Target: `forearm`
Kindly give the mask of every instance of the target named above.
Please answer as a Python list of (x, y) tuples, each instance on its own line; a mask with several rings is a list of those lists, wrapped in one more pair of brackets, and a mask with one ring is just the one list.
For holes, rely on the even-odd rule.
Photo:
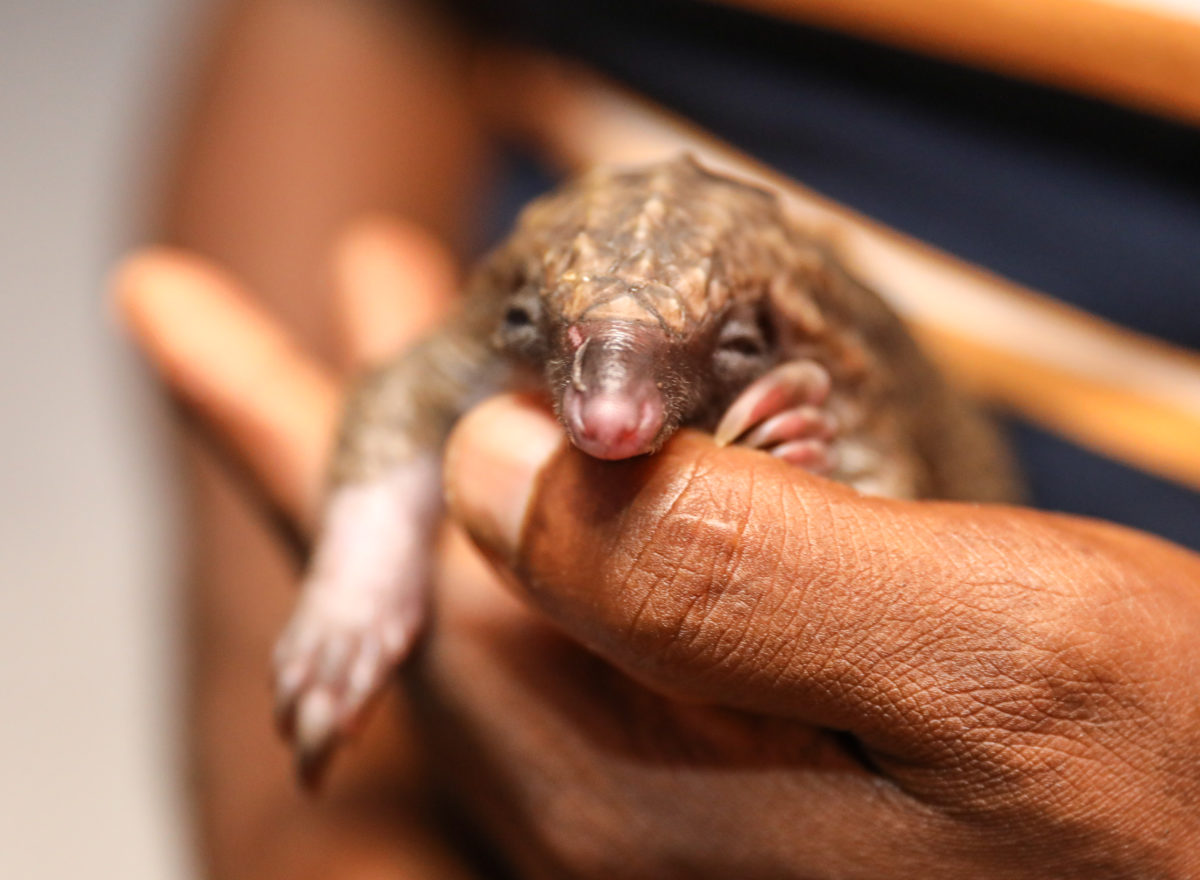
[[(417, 10), (394, 11), (352, 0), (244, 0), (226, 9), (170, 174), (162, 220), (166, 239), (212, 257), (244, 279), (312, 350), (328, 356), (333, 347), (328, 311), (330, 244), (348, 219), (379, 209), (412, 217), (459, 241), (483, 151), (473, 122), (460, 98), (461, 61), (448, 34)], [(406, 853), (411, 867), (437, 863), (436, 847), (414, 830), (411, 840), (378, 826), (377, 811), (362, 808), (393, 781), (401, 788), (388, 798), (414, 792), (398, 726), (379, 732), (381, 754), (394, 765), (383, 772), (371, 756), (361, 754), (333, 784), (333, 798), (318, 805), (297, 795), (286, 751), (272, 734), (266, 673), (270, 647), (292, 601), (295, 571), (227, 475), (190, 441), (182, 464), (189, 473), (188, 518), (192, 552), (189, 584), (191, 745), (205, 855), (215, 877), (297, 876), (297, 866), (327, 877), (329, 854), (358, 852), (361, 869), (378, 871)], [(345, 858), (345, 876), (356, 876), (353, 858)], [(445, 864), (430, 875), (443, 877)]]
[(465, 100), (466, 56), (456, 33), (416, 3), (381, 0), (234, 0), (225, 12), (194, 88), (191, 111), (183, 122), (165, 188), (162, 227), (167, 240), (211, 256), (231, 270), (324, 355), (328, 350), (328, 249), (346, 221), (375, 210), (411, 218), (453, 244), (462, 244), (480, 183), (485, 148), (481, 132)]

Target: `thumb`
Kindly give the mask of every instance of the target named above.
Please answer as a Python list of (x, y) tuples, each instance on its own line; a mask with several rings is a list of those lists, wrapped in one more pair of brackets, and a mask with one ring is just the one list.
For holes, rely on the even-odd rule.
[(611, 463), (593, 459), (562, 443), (562, 432), (547, 414), (513, 398), (498, 398), (465, 417), (447, 450), (446, 481), (450, 509), (524, 597), (573, 637), (650, 686), (672, 695), (789, 717), (855, 733), (869, 746), (901, 755), (946, 736), (945, 724), (978, 712), (980, 689), (1017, 688), (1044, 675), (1023, 676), (1046, 656), (1053, 633), (1037, 628), (1064, 615), (1047, 613), (1048, 594), (1021, 574), (1046, 568), (1020, 554), (1036, 553), (1038, 540), (1014, 509), (870, 499), (757, 452), (716, 446), (704, 435), (684, 431), (655, 456)]

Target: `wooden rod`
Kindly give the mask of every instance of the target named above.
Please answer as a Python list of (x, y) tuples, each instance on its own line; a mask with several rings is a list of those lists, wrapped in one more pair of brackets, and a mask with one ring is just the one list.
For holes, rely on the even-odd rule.
[(1200, 17), (1194, 19), (1161, 11), (1096, 0), (803, 0), (723, 0), (729, 5), (821, 27), (967, 65), (1069, 90), (1193, 124), (1200, 123)]
[(829, 240), (848, 267), (896, 307), (948, 373), (977, 393), (1078, 444), (1200, 490), (1200, 354), (1130, 331), (1009, 281), (873, 221), (819, 195), (656, 106), (584, 71), (539, 56), (496, 54), (483, 63), (481, 99), (496, 124), (535, 147), (566, 171), (596, 164), (639, 164), (690, 151), (709, 167), (755, 181), (780, 193), (788, 212), (816, 234)]

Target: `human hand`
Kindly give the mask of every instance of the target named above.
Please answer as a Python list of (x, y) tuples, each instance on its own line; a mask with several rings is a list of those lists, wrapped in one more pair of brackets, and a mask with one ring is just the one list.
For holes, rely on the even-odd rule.
[[(1102, 524), (1008, 509), (873, 501), (742, 449), (717, 450), (705, 438), (685, 433), (652, 460), (597, 463), (560, 446), (561, 432), (545, 415), (503, 399), (469, 415), (453, 441), (447, 475), (453, 509), (507, 574), (520, 600), (503, 591), (459, 539), (443, 553), (437, 622), (415, 677), (431, 739), (448, 759), (439, 768), (507, 856), (529, 874), (638, 877), (691, 876), (1181, 876), (1194, 867), (1197, 720), (1193, 673), (1200, 575), (1195, 557), (1164, 542)], [(255, 346), (276, 331), (262, 324), (229, 353), (226, 374), (246, 373), (244, 349), (258, 350), (275, 382), (231, 381), (158, 322), (159, 363), (247, 459), (269, 491), (301, 520), (312, 510), (318, 422), (302, 388), (306, 361), (285, 346)]]
[[(503, 600), (469, 576), (441, 585), (438, 627), (426, 659), (427, 717), (450, 743), (466, 799), (524, 866), (584, 877), (1194, 877), (1199, 865), (1200, 699), (1200, 559), (1164, 541), (1103, 523), (1012, 508), (870, 499), (764, 456), (685, 433), (652, 458), (620, 463), (597, 462), (567, 447), (552, 420), (518, 401), (499, 399), (469, 415), (453, 437), (446, 461), (451, 510), (499, 566), (521, 604)], [(522, 608), (529, 605), (554, 624), (550, 628)]]

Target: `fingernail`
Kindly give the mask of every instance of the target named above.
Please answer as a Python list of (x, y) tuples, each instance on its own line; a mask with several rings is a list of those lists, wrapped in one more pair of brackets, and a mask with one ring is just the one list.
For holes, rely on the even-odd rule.
[(546, 412), (514, 397), (500, 397), (485, 403), (468, 414), (455, 429), (447, 449), (445, 468), (445, 491), (447, 507), (478, 543), (509, 561), (515, 556), (538, 474), (563, 441), (563, 433), (557, 422)]

